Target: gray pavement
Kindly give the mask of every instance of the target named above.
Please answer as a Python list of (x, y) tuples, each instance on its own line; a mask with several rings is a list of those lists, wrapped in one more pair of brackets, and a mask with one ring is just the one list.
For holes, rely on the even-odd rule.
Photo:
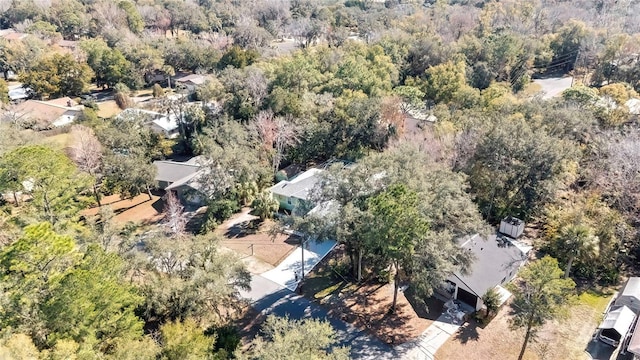
[(402, 356), (394, 348), (369, 335), (365, 331), (358, 329), (343, 321), (330, 316), (327, 311), (320, 306), (289, 290), (259, 275), (252, 275), (251, 291), (241, 291), (242, 296), (249, 299), (256, 310), (267, 314), (282, 316), (288, 315), (292, 319), (316, 318), (329, 321), (337, 333), (341, 345), (351, 347), (351, 359), (393, 359)]
[(572, 77), (554, 77), (552, 78), (535, 79), (533, 82), (541, 86), (542, 99), (549, 99), (558, 96), (560, 96), (562, 92), (572, 86)]

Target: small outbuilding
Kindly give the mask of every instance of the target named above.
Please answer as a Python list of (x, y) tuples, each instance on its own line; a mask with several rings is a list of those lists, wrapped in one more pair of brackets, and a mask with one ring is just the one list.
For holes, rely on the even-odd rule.
[(503, 219), (500, 224), (499, 232), (514, 239), (518, 238), (523, 234), (525, 225), (524, 221), (514, 217), (509, 216)]

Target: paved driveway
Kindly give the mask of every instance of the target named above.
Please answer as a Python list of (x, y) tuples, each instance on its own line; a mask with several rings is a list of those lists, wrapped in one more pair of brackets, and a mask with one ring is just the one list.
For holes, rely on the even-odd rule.
[(592, 360), (610, 360), (613, 354), (616, 349), (596, 339), (592, 339), (592, 341), (588, 345), (586, 351)]
[[(300, 274), (302, 269), (302, 249), (298, 247), (293, 251), (273, 269), (262, 274), (261, 276), (287, 288), (294, 292), (301, 278)], [(331, 240), (327, 240), (322, 242), (316, 242), (312, 241), (305, 244), (304, 257), (304, 271), (306, 275), (337, 245), (336, 241)]]
[(407, 343), (400, 345), (395, 349), (403, 353), (403, 359), (410, 360), (434, 360), (437, 351), (452, 335), (456, 333), (464, 322), (461, 318), (456, 317), (453, 312), (449, 312), (445, 311), (416, 339)]
[(327, 311), (318, 305), (311, 302), (276, 283), (259, 275), (253, 275), (251, 283), (251, 290), (247, 292), (241, 291), (242, 296), (249, 299), (256, 310), (266, 314), (274, 314), (278, 316), (288, 316), (293, 319), (317, 318), (329, 321), (337, 333), (341, 345), (351, 347), (350, 358), (355, 359), (393, 359), (398, 357), (397, 351), (384, 343), (351, 325), (329, 315)]
[(533, 83), (540, 85), (543, 96), (541, 96), (545, 99), (549, 99), (558, 96), (565, 90), (571, 87), (572, 83), (572, 77), (558, 77), (554, 78), (535, 79)]

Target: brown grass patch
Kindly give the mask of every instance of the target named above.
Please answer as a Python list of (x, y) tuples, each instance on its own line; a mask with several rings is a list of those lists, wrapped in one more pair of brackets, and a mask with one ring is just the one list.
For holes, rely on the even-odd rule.
[[(451, 337), (436, 353), (436, 358), (447, 359), (451, 358), (494, 359), (508, 359), (517, 358), (524, 336), (524, 330), (510, 330), (508, 321), (510, 317), (509, 313), (511, 309), (508, 304), (501, 309), (496, 317), (485, 328), (481, 328), (475, 321), (471, 321), (463, 327), (457, 335)], [(534, 360), (553, 359), (588, 359), (585, 350), (597, 325), (602, 310), (583, 304), (578, 304), (569, 308), (567, 318), (562, 321), (553, 321), (548, 323), (540, 330), (538, 342), (530, 342), (525, 353), (524, 359)]]
[(330, 311), (334, 316), (339, 316), (360, 328), (364, 328), (384, 342), (393, 345), (400, 344), (418, 337), (432, 323), (434, 319), (421, 318), (412, 307), (403, 292), (398, 293), (397, 305), (395, 313), (390, 313), (393, 296), (393, 284), (365, 284), (352, 291), (341, 292), (341, 303), (338, 309), (333, 307)]
[(409, 291), (398, 293), (396, 313), (390, 314), (393, 297), (393, 285), (370, 282), (360, 285), (354, 284), (348, 274), (338, 274), (339, 269), (345, 267), (338, 265), (345, 262), (345, 256), (343, 246), (338, 246), (310, 273), (301, 287), (304, 295), (310, 300), (315, 301), (328, 308), (330, 314), (368, 332), (388, 344), (397, 345), (413, 339), (422, 334), (426, 329), (442, 312), (442, 303), (434, 299), (428, 299), (426, 303), (420, 301)]
[[(102, 206), (110, 206), (116, 215), (114, 219), (116, 223), (123, 224), (129, 222), (148, 224), (156, 223), (162, 219), (163, 202), (160, 196), (152, 195), (151, 200), (147, 194), (141, 194), (135, 197), (121, 200), (120, 195), (116, 194), (102, 198), (101, 201)], [(86, 217), (98, 215), (99, 210), (98, 206), (81, 211), (81, 215)]]
[(215, 232), (223, 238), (221, 245), (230, 249), (242, 255), (249, 256), (253, 256), (271, 265), (276, 266), (298, 246), (299, 240), (293, 236), (279, 235), (274, 238), (269, 234), (269, 230), (274, 226), (273, 220), (267, 220), (261, 223), (254, 219), (248, 214), (251, 209), (245, 207), (242, 212), (235, 215), (217, 228)]
[(97, 116), (101, 118), (109, 118), (117, 115), (122, 111), (118, 106), (114, 100), (108, 100), (110, 101), (106, 101), (98, 103), (98, 107)]

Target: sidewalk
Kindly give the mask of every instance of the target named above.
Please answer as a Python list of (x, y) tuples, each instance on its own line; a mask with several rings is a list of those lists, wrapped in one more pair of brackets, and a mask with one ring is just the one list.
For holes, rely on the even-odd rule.
[(456, 333), (464, 322), (463, 320), (459, 320), (445, 311), (440, 317), (423, 332), (417, 339), (398, 346), (396, 350), (403, 354), (402, 359), (411, 360), (434, 360), (437, 351), (452, 335)]

